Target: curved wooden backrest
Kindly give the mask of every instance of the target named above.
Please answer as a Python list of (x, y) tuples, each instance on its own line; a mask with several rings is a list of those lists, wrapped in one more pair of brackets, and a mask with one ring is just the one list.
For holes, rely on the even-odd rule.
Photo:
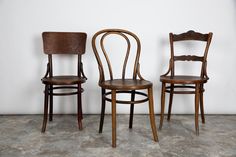
[[(185, 33), (179, 34), (175, 34), (171, 33), (169, 34), (171, 53), (170, 66), (171, 76), (174, 76), (174, 62), (177, 61), (198, 61), (202, 62), (201, 71), (201, 77), (207, 77), (206, 69), (207, 59), (208, 52), (212, 37), (213, 33), (204, 34), (197, 32), (195, 32), (191, 30)], [(189, 55), (184, 55), (176, 56), (174, 52), (174, 42), (182, 41), (186, 41), (188, 40), (192, 40), (206, 42), (205, 50), (204, 51), (203, 56)]]
[(43, 43), (44, 53), (47, 54), (84, 54), (85, 52), (87, 33), (77, 32), (43, 32), (42, 35), (43, 39)]
[[(101, 82), (105, 80), (104, 68), (100, 57), (98, 48), (100, 48), (105, 58), (107, 66), (108, 66), (110, 78), (112, 81), (113, 77), (113, 73), (111, 63), (107, 53), (104, 47), (104, 40), (107, 36), (112, 35), (117, 35), (123, 37), (127, 43), (127, 47), (126, 54), (123, 65), (122, 72), (122, 79), (126, 78), (125, 77), (126, 69), (127, 62), (129, 57), (131, 45), (130, 38), (129, 40), (130, 37), (134, 39), (136, 41), (137, 47), (135, 60), (133, 74), (133, 79), (136, 79), (137, 74), (139, 66), (139, 61), (141, 46), (139, 38), (136, 35), (129, 31), (120, 29), (106, 29), (98, 32), (93, 36), (92, 40), (92, 44), (93, 50), (97, 60), (100, 74), (100, 78), (99, 82)], [(99, 40), (100, 45), (96, 44), (96, 41)], [(100, 36), (100, 40), (98, 39)]]

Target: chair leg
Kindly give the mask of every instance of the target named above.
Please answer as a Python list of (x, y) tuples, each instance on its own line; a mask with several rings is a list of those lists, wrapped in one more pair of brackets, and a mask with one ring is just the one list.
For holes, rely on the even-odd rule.
[(200, 89), (201, 87), (200, 92), (200, 105), (201, 115), (202, 123), (205, 124), (204, 110), (203, 96), (203, 85), (201, 85)]
[(115, 148), (116, 146), (116, 90), (112, 90), (112, 147)]
[(104, 118), (105, 114), (105, 104), (106, 102), (105, 97), (104, 93), (105, 95), (105, 89), (101, 88), (102, 92), (101, 90), (101, 98), (102, 102), (101, 109), (100, 122), (99, 129), (99, 133), (102, 133), (103, 129)]
[(50, 85), (49, 87), (50, 89), (50, 93), (49, 91), (50, 95), (50, 101), (49, 114), (49, 121), (52, 121), (53, 119), (53, 85)]
[(160, 121), (159, 128), (161, 131), (162, 128), (164, 116), (165, 104), (165, 96), (166, 84), (164, 83), (162, 83), (162, 87), (161, 100), (161, 108)]
[[(130, 107), (130, 115), (129, 124), (129, 128), (132, 129), (133, 119), (134, 108), (134, 104), (131, 104)], [(131, 94), (131, 101), (134, 101), (135, 97), (135, 91), (133, 90)]]
[(199, 126), (198, 121), (199, 107), (199, 101), (200, 89), (198, 88), (200, 88), (199, 84), (196, 84), (195, 95), (195, 125), (196, 135), (199, 135)]
[(45, 85), (44, 98), (44, 115), (42, 128), (41, 132), (44, 133), (46, 129), (47, 122), (48, 112), (48, 85)]
[(171, 112), (172, 108), (173, 96), (174, 85), (172, 83), (171, 85), (169, 98), (169, 102), (168, 115), (167, 120), (170, 121)]
[(152, 87), (150, 88), (148, 88), (148, 92), (149, 104), (149, 110), (150, 122), (152, 130), (154, 141), (158, 142), (156, 141), (158, 141), (158, 137), (157, 132), (155, 120), (154, 108), (153, 97), (153, 91)]
[(82, 118), (83, 120), (82, 113), (82, 107), (81, 92), (82, 92), (81, 89), (81, 84), (78, 84), (78, 88), (77, 103), (77, 117), (79, 130), (82, 130), (83, 129), (82, 124)]

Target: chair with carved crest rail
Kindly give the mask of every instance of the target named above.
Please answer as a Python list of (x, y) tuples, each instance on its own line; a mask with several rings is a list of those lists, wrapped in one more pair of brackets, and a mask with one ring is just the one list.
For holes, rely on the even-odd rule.
[[(204, 85), (208, 80), (207, 69), (207, 58), (208, 52), (212, 37), (213, 33), (203, 34), (193, 31), (189, 31), (181, 34), (175, 34), (171, 33), (169, 34), (170, 44), (171, 56), (169, 64), (169, 68), (166, 74), (160, 76), (160, 81), (162, 82), (161, 103), (161, 111), (160, 124), (159, 128), (161, 129), (163, 124), (165, 105), (165, 92), (170, 93), (169, 100), (168, 116), (167, 120), (170, 120), (172, 106), (173, 96), (175, 94), (195, 94), (195, 125), (196, 135), (199, 135), (198, 115), (199, 111), (199, 100), (200, 102), (200, 107), (201, 113), (202, 123), (205, 123), (204, 113), (203, 100)], [(202, 56), (196, 55), (175, 55), (174, 47), (174, 43), (181, 41), (183, 42), (190, 41), (198, 41), (207, 43), (205, 44), (204, 52)], [(199, 76), (191, 75), (175, 75), (175, 62), (184, 61), (201, 62), (201, 72)], [(166, 86), (167, 83), (170, 86)]]
[[(44, 95), (45, 93), (44, 104), (44, 115), (42, 128), (42, 132), (45, 132), (46, 128), (48, 113), (48, 100), (50, 97), (49, 116), (49, 121), (52, 121), (53, 117), (53, 96), (77, 95), (77, 106), (78, 104), (77, 114), (78, 126), (81, 131), (82, 127), (82, 118), (83, 120), (82, 110), (81, 93), (83, 92), (83, 88), (81, 88), (81, 84), (86, 82), (86, 77), (83, 71), (82, 56), (85, 52), (86, 41), (87, 35), (86, 33), (78, 32), (44, 32), (42, 33), (44, 53), (48, 55), (48, 59), (47, 70), (45, 75), (42, 79), (42, 83), (45, 84), (45, 88)], [(54, 76), (53, 73), (53, 59), (52, 59), (54, 55), (74, 55), (78, 58), (77, 73), (76, 75), (66, 75)], [(59, 89), (65, 89), (76, 90), (68, 92), (69, 91), (53, 92)]]
[[(140, 67), (139, 62), (141, 47), (140, 41), (136, 35), (131, 32), (125, 30), (119, 29), (106, 29), (98, 32), (93, 36), (92, 41), (92, 45), (94, 53), (98, 63), (98, 67), (100, 74), (99, 85), (101, 88), (101, 94), (102, 102), (100, 122), (99, 133), (102, 133), (105, 111), (105, 102), (107, 101), (111, 102), (112, 106), (112, 147), (116, 147), (116, 103), (126, 104), (130, 104), (130, 111), (129, 128), (132, 129), (133, 120), (134, 104), (142, 103), (148, 101), (149, 101), (149, 111), (150, 121), (154, 139), (154, 141), (158, 141), (158, 138), (156, 129), (154, 113), (153, 94), (153, 87), (152, 83), (146, 80), (141, 76), (140, 71)], [(104, 45), (104, 40), (109, 36), (114, 36), (112, 35), (120, 37), (126, 41), (127, 45), (126, 55), (124, 59), (122, 71), (122, 76), (119, 78), (113, 78), (112, 66)], [(128, 59), (130, 55), (130, 50), (132, 44), (136, 45), (135, 56), (135, 62), (133, 67), (132, 78), (126, 78), (126, 68)], [(129, 93), (131, 96), (131, 100), (117, 100), (116, 95), (121, 93), (125, 94)], [(105, 71), (103, 65), (106, 65), (107, 65), (110, 79), (106, 80), (105, 77)], [(135, 95), (140, 95), (146, 97), (143, 99), (135, 100)], [(104, 64), (102, 62), (100, 53), (104, 55), (105, 59)], [(148, 94), (145, 93), (137, 90), (147, 90)], [(117, 49), (115, 46), (110, 49)], [(131, 42), (130, 40), (134, 41), (136, 42)]]

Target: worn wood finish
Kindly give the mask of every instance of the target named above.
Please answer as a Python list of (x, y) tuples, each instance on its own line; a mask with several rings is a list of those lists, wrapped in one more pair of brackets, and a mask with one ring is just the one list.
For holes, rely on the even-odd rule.
[[(204, 108), (203, 95), (203, 91), (200, 91), (200, 105), (201, 115), (202, 123), (205, 123)], [(200, 89), (203, 89), (203, 85), (201, 85)]]
[(50, 95), (50, 102), (49, 115), (49, 121), (52, 121), (53, 119), (53, 93), (52, 95), (53, 91), (53, 85), (50, 85), (49, 87), (50, 89), (50, 93), (49, 91)]
[(106, 106), (105, 93), (106, 93), (105, 89), (101, 88), (101, 95), (102, 99), (100, 100), (102, 101), (101, 105), (102, 103), (101, 108), (101, 113), (100, 120), (99, 133), (102, 133), (104, 120), (105, 112), (105, 104)]
[[(81, 93), (83, 92), (83, 88), (81, 88), (81, 84), (86, 82), (86, 77), (83, 71), (83, 65), (81, 61), (82, 59), (81, 55), (85, 53), (86, 40), (87, 36), (86, 33), (78, 32), (44, 32), (42, 33), (44, 53), (48, 55), (48, 59), (47, 70), (45, 76), (41, 79), (43, 84), (45, 84), (45, 97), (44, 114), (44, 118), (43, 123), (42, 132), (45, 132), (46, 128), (48, 111), (47, 113), (48, 103), (48, 96), (50, 96), (49, 115), (49, 121), (53, 121), (53, 96), (61, 96), (72, 95), (77, 94), (77, 112), (78, 126), (81, 131), (82, 127), (82, 118), (83, 120), (82, 111), (82, 106)], [(59, 55), (61, 54), (74, 55), (78, 55), (77, 74), (75, 75), (67, 75), (53, 76), (53, 55)], [(68, 92), (53, 92), (58, 89), (73, 89), (76, 91)]]
[(112, 98), (112, 147), (116, 147), (116, 90), (112, 90), (112, 96), (111, 94)]
[(174, 90), (174, 86), (172, 83), (170, 86), (170, 91), (169, 102), (168, 115), (167, 119), (169, 122), (170, 119), (172, 107), (173, 98)]
[(162, 85), (161, 100), (161, 106), (160, 121), (159, 128), (161, 131), (162, 128), (164, 116), (165, 104), (165, 95), (166, 85), (163, 81)]
[(43, 43), (44, 53), (47, 54), (81, 54), (81, 55), (85, 53), (86, 43), (87, 34), (83, 32), (43, 32), (42, 35), (43, 39)]
[(47, 122), (48, 112), (48, 85), (45, 85), (44, 98), (44, 115), (42, 128), (41, 132), (44, 133), (46, 129)]
[(198, 121), (199, 107), (199, 103), (200, 89), (199, 90), (200, 86), (199, 84), (196, 84), (195, 97), (195, 127), (196, 135), (199, 135), (199, 126)]
[(149, 102), (149, 110), (150, 122), (153, 134), (154, 141), (158, 142), (156, 141), (158, 141), (158, 136), (156, 130), (155, 116), (154, 112), (154, 108), (153, 93), (153, 89), (151, 86), (149, 89), (148, 87)]
[[(172, 106), (173, 96), (175, 94), (195, 94), (195, 127), (196, 133), (198, 136), (199, 132), (198, 119), (199, 106), (199, 102), (200, 103), (200, 107), (201, 113), (202, 123), (205, 123), (204, 113), (203, 100), (203, 94), (204, 90), (203, 85), (207, 82), (209, 78), (207, 74), (207, 68), (206, 70), (207, 62), (207, 56), (213, 33), (204, 34), (192, 31), (188, 31), (188, 32), (180, 34), (175, 34), (171, 33), (169, 34), (170, 42), (171, 58), (170, 56), (169, 68), (167, 72), (165, 74), (160, 76), (160, 81), (162, 82), (161, 105), (161, 113), (160, 124), (159, 128), (161, 129), (163, 124), (164, 115), (165, 101), (165, 92), (170, 93), (169, 101), (168, 118), (167, 118), (169, 122), (170, 119)], [(206, 44), (205, 49), (202, 56), (190, 55), (184, 55), (176, 56), (174, 52), (174, 42), (182, 41), (186, 41), (188, 40), (192, 40), (205, 42)], [(202, 62), (201, 71), (200, 76), (178, 75), (175, 74), (175, 62), (181, 61)], [(192, 89), (190, 90), (185, 91), (187, 90), (186, 89)], [(171, 84), (167, 86), (166, 85), (166, 84)]]
[[(129, 128), (132, 129), (133, 121), (134, 105), (134, 103), (131, 103), (130, 108), (130, 115), (129, 124)], [(131, 101), (134, 101), (135, 99), (135, 91), (132, 91), (131, 94)]]
[[(103, 125), (105, 110), (105, 101), (108, 101), (112, 103), (112, 147), (116, 147), (116, 103), (126, 104), (130, 104), (130, 112), (129, 127), (131, 130), (133, 123), (133, 119), (134, 105), (140, 103), (144, 102), (149, 101), (150, 115), (150, 119), (154, 140), (157, 141), (157, 133), (155, 124), (153, 104), (153, 96), (151, 91), (152, 87), (152, 83), (146, 80), (141, 76), (140, 69), (139, 58), (140, 56), (141, 46), (139, 38), (134, 34), (132, 32), (120, 29), (106, 29), (98, 32), (93, 36), (92, 41), (92, 45), (94, 53), (98, 63), (98, 67), (100, 75), (98, 84), (102, 89), (102, 102), (100, 123), (99, 130), (101, 134)], [(126, 54), (124, 60), (122, 68), (122, 76), (119, 78), (114, 78), (113, 72), (112, 65), (108, 56), (108, 52), (106, 50), (104, 45), (104, 41), (106, 37), (111, 35), (116, 35), (124, 38), (127, 44)], [(127, 62), (130, 55), (131, 45), (131, 39), (135, 42), (137, 50), (135, 51), (136, 55), (133, 67), (133, 77), (128, 79), (126, 75)], [(131, 100), (116, 100), (116, 94), (131, 94)], [(108, 65), (108, 73), (109, 79), (105, 81), (105, 71), (103, 65)], [(140, 95), (145, 98), (140, 100), (136, 100), (136, 95)], [(141, 90), (143, 89), (149, 89), (148, 94), (137, 90)], [(102, 55), (106, 58), (103, 64), (99, 55)]]

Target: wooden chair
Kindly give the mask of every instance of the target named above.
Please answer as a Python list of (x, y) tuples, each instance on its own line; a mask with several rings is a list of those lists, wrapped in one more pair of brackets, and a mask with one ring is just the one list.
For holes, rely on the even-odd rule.
[[(159, 128), (161, 129), (162, 127), (164, 115), (165, 101), (165, 92), (170, 93), (169, 102), (168, 116), (167, 120), (169, 121), (170, 120), (171, 112), (173, 97), (174, 94), (195, 94), (195, 126), (196, 134), (199, 135), (198, 117), (199, 109), (199, 98), (200, 100), (200, 104), (202, 123), (205, 123), (203, 103), (203, 99), (204, 85), (208, 80), (207, 69), (206, 70), (207, 64), (207, 56), (213, 33), (203, 34), (192, 31), (188, 31), (188, 32), (181, 34), (175, 34), (171, 33), (169, 34), (170, 42), (171, 56), (169, 64), (169, 68), (167, 72), (163, 75), (160, 76), (160, 81), (162, 82), (161, 103), (161, 111), (160, 124)], [(206, 43), (206, 44), (203, 56), (189, 55), (175, 55), (174, 47), (174, 43), (181, 41), (183, 42), (188, 41), (201, 41)], [(187, 75), (176, 75), (175, 72), (175, 62), (179, 62), (180, 61), (186, 61), (201, 62), (201, 72), (199, 76)], [(167, 87), (166, 84), (170, 84)]]
[[(129, 128), (132, 129), (133, 120), (134, 104), (137, 104), (149, 101), (149, 109), (150, 121), (154, 139), (154, 141), (158, 141), (158, 138), (156, 129), (154, 113), (153, 94), (152, 83), (146, 80), (141, 76), (140, 71), (139, 59), (140, 55), (141, 46), (140, 41), (136, 35), (131, 32), (125, 30), (119, 29), (106, 29), (98, 32), (93, 36), (92, 41), (92, 47), (98, 63), (98, 67), (100, 74), (99, 85), (101, 88), (101, 94), (102, 102), (100, 122), (99, 133), (102, 133), (103, 127), (104, 118), (105, 110), (105, 102), (107, 101), (111, 102), (112, 106), (112, 147), (116, 147), (116, 103), (126, 104), (130, 104), (130, 111)], [(119, 78), (114, 78), (113, 75), (112, 66), (106, 50), (104, 46), (104, 40), (109, 36), (115, 36), (120, 37), (125, 40), (127, 44), (126, 55), (124, 59), (122, 71), (122, 76)], [(130, 50), (133, 43), (136, 45), (136, 49), (134, 53), (136, 53), (135, 61), (131, 78), (127, 78), (126, 76), (127, 62), (130, 55)], [(109, 79), (105, 80), (105, 71), (99, 53), (103, 53), (105, 58), (103, 63), (107, 65), (109, 73)], [(131, 100), (117, 100), (116, 95), (121, 93), (126, 94), (131, 94)], [(146, 97), (141, 100), (135, 100), (135, 95), (140, 95)], [(145, 93), (137, 90), (147, 90), (148, 94)], [(100, 45), (95, 42), (99, 41)], [(115, 47), (111, 49), (118, 49)], [(129, 41), (133, 40), (134, 42)]]
[[(81, 94), (83, 90), (80, 85), (85, 82), (87, 78), (84, 74), (83, 69), (83, 65), (81, 60), (82, 56), (81, 55), (85, 53), (86, 40), (87, 36), (86, 33), (72, 32), (44, 32), (42, 33), (44, 53), (48, 55), (48, 59), (47, 70), (45, 75), (42, 79), (42, 83), (45, 84), (45, 88), (44, 95), (45, 93), (44, 104), (44, 115), (42, 128), (42, 132), (45, 132), (47, 122), (48, 112), (48, 97), (50, 97), (49, 117), (49, 121), (52, 121), (53, 117), (53, 96), (60, 96), (73, 95), (77, 94), (77, 101), (78, 109), (77, 113), (78, 119), (78, 124), (80, 131), (82, 128), (82, 120), (83, 118), (82, 113)], [(69, 75), (53, 76), (53, 61), (52, 59), (54, 55), (63, 55), (61, 54), (72, 55), (76, 55), (78, 58), (78, 65), (77, 75)], [(53, 92), (59, 89), (70, 89), (76, 91), (69, 91)]]

